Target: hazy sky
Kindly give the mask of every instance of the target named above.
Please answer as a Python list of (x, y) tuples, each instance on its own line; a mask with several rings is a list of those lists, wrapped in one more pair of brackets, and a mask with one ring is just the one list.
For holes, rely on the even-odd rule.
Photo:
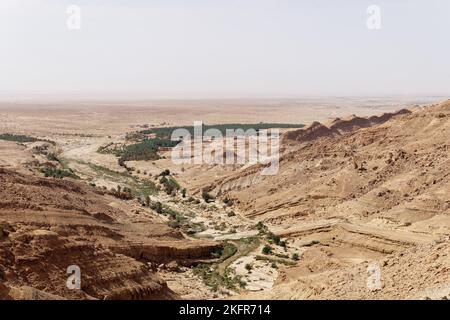
[[(307, 95), (450, 95), (450, 0), (309, 0), (147, 0), (0, 0), (0, 92), (10, 92), (66, 94), (144, 95), (150, 97), (299, 97)], [(66, 25), (68, 5), (78, 5), (81, 9), (81, 30), (69, 30)], [(368, 5), (378, 5), (381, 10), (381, 30), (369, 30), (366, 25)]]

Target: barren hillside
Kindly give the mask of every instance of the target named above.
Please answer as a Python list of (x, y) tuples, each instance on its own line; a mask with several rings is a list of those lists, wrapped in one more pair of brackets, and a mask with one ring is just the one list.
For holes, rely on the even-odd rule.
[[(305, 249), (298, 265), (283, 271), (273, 292), (264, 294), (264, 298), (380, 298), (409, 297), (435, 285), (448, 284), (449, 258), (448, 237), (450, 230), (450, 100), (441, 104), (384, 115), (380, 117), (337, 119), (326, 124), (314, 123), (309, 127), (284, 134), (279, 174), (272, 176), (260, 176), (260, 167), (250, 167), (206, 186), (219, 196), (233, 199), (241, 211), (248, 217), (265, 223), (278, 235), (288, 238), (289, 242)], [(365, 282), (351, 280), (356, 272), (362, 280), (366, 275), (367, 262), (385, 259), (401, 266), (395, 271), (392, 267), (381, 268), (385, 275), (392, 275), (403, 268), (407, 269), (400, 280), (388, 283), (389, 290), (374, 294), (365, 294)], [(436, 266), (436, 277), (423, 270)], [(419, 266), (414, 262), (423, 260), (427, 264)], [(320, 290), (315, 287), (325, 281)], [(428, 258), (437, 253), (436, 259)], [(432, 244), (444, 241), (440, 246)], [(304, 290), (314, 287), (313, 292)]]
[[(141, 216), (125, 206), (125, 210), (117, 208), (120, 201), (80, 182), (35, 177), (0, 168), (0, 297), (5, 298), (53, 298), (52, 294), (64, 298), (131, 299), (172, 299), (177, 297), (158, 276), (155, 271), (155, 265), (175, 261), (181, 264), (189, 264), (198, 259), (209, 259), (217, 244), (207, 241), (189, 241), (183, 238), (182, 234), (155, 220), (148, 216)], [(82, 274), (82, 290), (69, 290), (66, 286), (66, 281), (69, 276), (66, 271), (70, 265), (79, 266)]]

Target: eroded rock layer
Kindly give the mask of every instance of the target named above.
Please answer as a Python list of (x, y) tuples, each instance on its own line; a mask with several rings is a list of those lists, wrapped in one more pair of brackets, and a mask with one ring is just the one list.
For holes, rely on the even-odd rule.
[[(129, 213), (110, 205), (114, 199), (104, 194), (100, 190), (75, 181), (36, 177), (0, 168), (0, 298), (5, 299), (51, 299), (57, 297), (73, 299), (172, 299), (177, 297), (157, 275), (152, 265), (172, 261), (188, 263), (196, 259), (211, 259), (211, 252), (218, 247), (217, 243), (206, 241), (189, 241), (176, 231), (163, 224), (146, 217), (136, 218)], [(66, 269), (71, 266), (78, 266), (81, 272), (81, 290), (72, 290), (67, 287), (67, 280), (70, 275)]]

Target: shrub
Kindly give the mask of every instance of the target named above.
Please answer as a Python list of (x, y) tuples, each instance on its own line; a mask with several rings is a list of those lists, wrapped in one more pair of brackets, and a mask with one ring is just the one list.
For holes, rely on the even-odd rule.
[(180, 223), (180, 222), (176, 220), (172, 220), (168, 222), (168, 226), (175, 229), (179, 228), (181, 224)]
[(320, 244), (320, 241), (316, 240), (313, 240), (308, 243), (304, 245), (308, 247), (315, 245)]
[(278, 236), (272, 233), (269, 233), (268, 235), (268, 239), (272, 242), (277, 245), (280, 245), (281, 242), (281, 238)]
[(151, 209), (155, 211), (159, 214), (162, 214), (163, 212), (163, 208), (162, 203), (158, 201), (159, 202), (156, 202), (151, 205)]
[(205, 284), (211, 287), (213, 291), (217, 291), (220, 287), (224, 287), (228, 289), (235, 290), (238, 286), (242, 288), (246, 287), (246, 282), (242, 281), (241, 276), (233, 275), (231, 270), (228, 268), (226, 268), (224, 273), (220, 274), (218, 271), (213, 269), (209, 266), (204, 264), (200, 264), (193, 268), (193, 274), (200, 276), (203, 280)]
[(49, 161), (60, 162), (60, 160), (57, 156), (57, 155), (53, 153), (50, 153), (46, 156)]
[(274, 262), (278, 264), (283, 264), (289, 266), (295, 266), (296, 264), (296, 263), (289, 260), (283, 259), (277, 259), (265, 256), (261, 256), (257, 255), (255, 259), (258, 261), (266, 261), (271, 263)]
[(169, 169), (165, 169), (164, 171), (160, 173), (160, 176), (164, 176), (162, 177), (166, 176), (170, 176), (171, 173)]
[(162, 176), (160, 180), (160, 182), (164, 187), (165, 192), (169, 195), (173, 195), (177, 193), (175, 192), (180, 189), (180, 186), (176, 180), (172, 177), (166, 178), (166, 176)]
[(230, 217), (236, 216), (235, 212), (233, 211), (231, 211), (227, 213), (227, 216)]
[(228, 198), (227, 196), (223, 201), (226, 206), (232, 206), (234, 202), (233, 200)]
[(272, 248), (270, 247), (271, 246), (265, 245), (262, 250), (262, 253), (267, 255), (272, 253)]
[(227, 242), (226, 242), (223, 247), (221, 247), (218, 251), (213, 254), (217, 257), (218, 257), (220, 262), (222, 262), (231, 257), (237, 252), (237, 248), (234, 244)]
[(126, 187), (122, 187), (119, 185), (118, 184), (117, 189), (112, 189), (113, 195), (118, 198), (124, 200), (128, 200), (133, 199), (133, 196), (132, 191), (130, 188)]
[(67, 177), (76, 178), (74, 179), (79, 179), (79, 177), (70, 169), (66, 170), (64, 169), (60, 169), (48, 167), (44, 167), (46, 168), (42, 168), (41, 171), (44, 175), (46, 177), (51, 177), (61, 179)]
[(205, 191), (202, 192), (202, 197), (206, 203), (209, 203), (213, 198), (210, 194)]
[(279, 254), (275, 253), (274, 255), (279, 258), (288, 259), (289, 259), (289, 256), (286, 254)]
[(263, 233), (267, 232), (268, 229), (267, 226), (264, 225), (263, 222), (259, 221), (256, 226), (256, 228), (261, 232), (259, 233)]

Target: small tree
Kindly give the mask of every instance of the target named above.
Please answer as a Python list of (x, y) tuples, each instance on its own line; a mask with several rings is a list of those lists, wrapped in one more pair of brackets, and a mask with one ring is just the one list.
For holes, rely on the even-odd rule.
[(148, 207), (150, 207), (150, 197), (147, 195), (145, 198), (145, 205)]
[(295, 252), (292, 256), (292, 259), (296, 261), (300, 260), (299, 259), (299, 255), (296, 253)]
[(249, 263), (248, 262), (245, 266), (245, 269), (250, 273), (253, 268), (253, 265)]
[(181, 192), (182, 193), (182, 197), (185, 198), (186, 197), (186, 193), (187, 191), (184, 187)]

